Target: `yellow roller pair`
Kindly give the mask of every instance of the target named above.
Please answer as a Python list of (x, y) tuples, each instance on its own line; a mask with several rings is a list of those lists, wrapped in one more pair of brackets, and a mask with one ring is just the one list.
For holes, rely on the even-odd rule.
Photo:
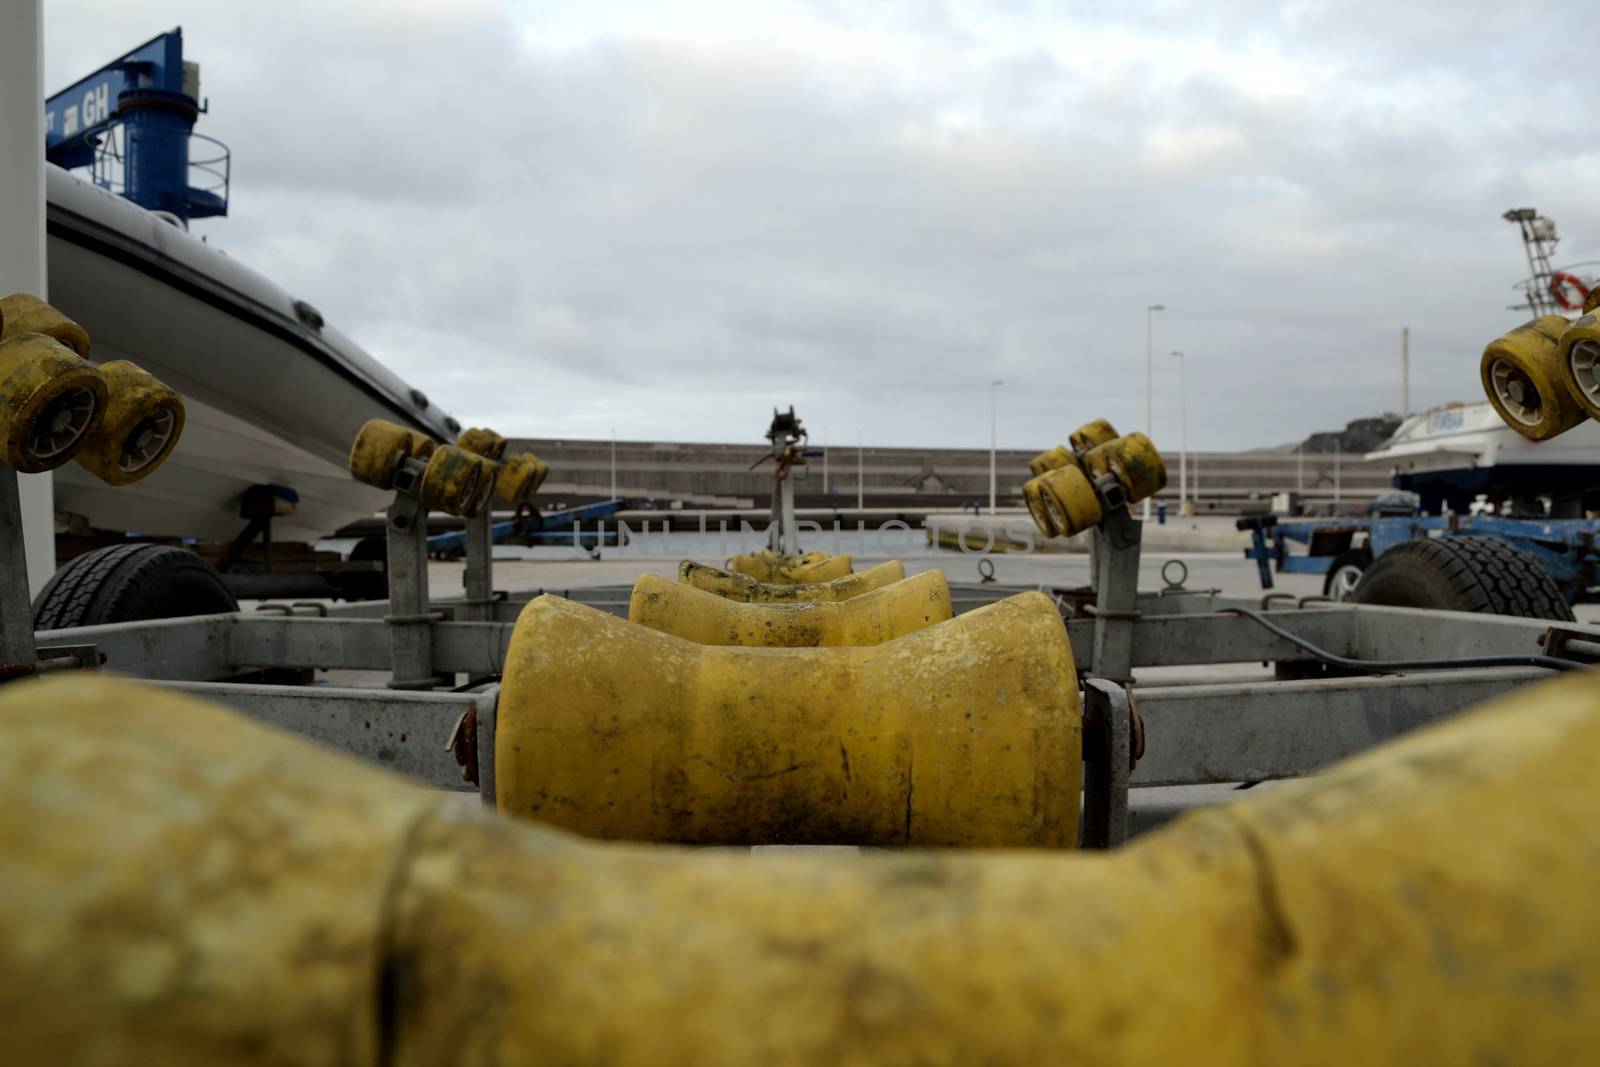
[(1029, 466), (1036, 476), (1023, 485), (1024, 501), (1039, 530), (1047, 537), (1073, 535), (1098, 525), (1103, 517), (1103, 506), (1092, 480), (1104, 475), (1112, 475), (1132, 503), (1142, 500), (1164, 489), (1167, 479), (1163, 460), (1146, 435), (1139, 433), (1117, 436), (1109, 423), (1099, 419), (1073, 433), (1072, 441), (1088, 446), (1079, 454), (1060, 446), (1034, 457)]
[(1586, 301), (1586, 314), (1572, 323), (1560, 315), (1542, 316), (1518, 327), (1487, 345), (1480, 361), (1480, 375), (1486, 395), (1506, 424), (1531, 440), (1547, 440), (1581, 423), (1586, 417), (1600, 419), (1600, 317)]
[(1289, 1063), (1573, 1065), (1600, 1062), (1600, 847), (1593, 768), (1600, 760), (1600, 696), (1590, 675), (1531, 688), (1307, 779), (1192, 815), (1115, 853), (733, 854), (725, 851), (598, 845), (498, 818), (198, 700), (125, 682), (85, 677), (14, 683), (0, 692), (0, 1006), (6, 1062), (240, 1067), (257, 1064), (605, 1063), (622, 1067), (745, 1064), (1193, 1064), (1210, 1067)]
[(506, 456), (507, 440), (494, 431), (484, 428), (469, 428), (459, 436), (457, 446), (468, 452), (481, 456), (496, 463), (493, 487), (494, 496), (510, 505), (525, 503), (533, 497), (548, 475), (550, 467), (529, 451)]
[(768, 550), (731, 557), (726, 569), (749, 576), (760, 582), (775, 584), (819, 583), (831, 581), (852, 573), (852, 557), (848, 554), (832, 555), (819, 549), (814, 549), (798, 555), (782, 556)]
[(72, 459), (114, 487), (134, 483), (154, 472), (168, 457), (181, 435), (185, 416), (182, 398), (149, 373), (127, 360), (114, 360), (96, 367), (89, 364), (90, 342), (85, 330), (52, 307), (24, 293), (0, 298), (0, 437), (1, 459), (22, 472), (51, 471)]
[(636, 581), (630, 599), (629, 620), (654, 630), (704, 644), (774, 647), (859, 646), (878, 644), (952, 618), (949, 587), (942, 573), (931, 571), (841, 601), (821, 600), (774, 603), (740, 602), (653, 574), (645, 574)]
[(467, 518), (480, 516), (496, 495), (507, 504), (522, 504), (531, 498), (549, 473), (549, 467), (531, 453), (522, 453), (500, 460), (507, 442), (490, 430), (470, 429), (462, 434), (458, 445), (439, 446), (428, 436), (385, 420), (373, 419), (363, 425), (352, 444), (347, 467), (355, 479), (384, 490), (394, 489), (405, 460), (412, 459), (427, 462), (418, 491), (424, 506)]

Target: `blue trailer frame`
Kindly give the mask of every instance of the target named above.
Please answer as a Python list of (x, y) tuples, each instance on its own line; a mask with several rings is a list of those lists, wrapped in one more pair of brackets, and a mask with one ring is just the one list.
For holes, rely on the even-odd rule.
[[(1252, 545), (1244, 550), (1245, 558), (1256, 560), (1262, 588), (1273, 589), (1273, 572), (1326, 575), (1337, 559), (1351, 549), (1358, 535), (1364, 534), (1373, 559), (1401, 542), (1417, 538), (1471, 534), (1493, 536), (1508, 542), (1532, 557), (1560, 589), (1570, 605), (1586, 597), (1590, 589), (1600, 586), (1600, 557), (1595, 546), (1600, 534), (1600, 520), (1538, 520), (1510, 519), (1489, 515), (1440, 517), (1350, 518), (1319, 520), (1278, 520), (1273, 515), (1240, 520), (1239, 527), (1252, 533)], [(1306, 544), (1307, 553), (1293, 554), (1291, 544)]]

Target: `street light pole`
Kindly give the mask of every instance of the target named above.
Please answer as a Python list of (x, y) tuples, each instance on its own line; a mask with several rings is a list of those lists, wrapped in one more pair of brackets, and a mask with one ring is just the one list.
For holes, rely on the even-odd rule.
[(863, 436), (862, 431), (858, 428), (858, 476), (857, 480), (858, 488), (858, 510), (864, 510), (864, 487)]
[(828, 444), (828, 428), (824, 424), (823, 429), (822, 460), (823, 458), (824, 494), (826, 498), (829, 494), (829, 467)]
[[(1163, 304), (1152, 304), (1147, 307), (1146, 384), (1146, 436), (1153, 438), (1153, 361), (1152, 354), (1153, 312), (1166, 310)], [(1143, 519), (1148, 522), (1151, 511), (1151, 501), (1147, 496), (1143, 505)]]
[(1184, 352), (1174, 350), (1170, 355), (1178, 360), (1180, 399), (1179, 419), (1180, 425), (1180, 495), (1179, 514), (1184, 515), (1188, 497), (1186, 427), (1186, 408), (1185, 361)]
[(610, 455), (610, 499), (617, 500), (616, 438), (616, 432), (614, 426), (611, 430)]
[(988, 511), (990, 515), (996, 514), (996, 489), (997, 483), (996, 460), (996, 389), (1004, 384), (1002, 380), (991, 380), (990, 384), (991, 418), (991, 435), (989, 493), (989, 506)]

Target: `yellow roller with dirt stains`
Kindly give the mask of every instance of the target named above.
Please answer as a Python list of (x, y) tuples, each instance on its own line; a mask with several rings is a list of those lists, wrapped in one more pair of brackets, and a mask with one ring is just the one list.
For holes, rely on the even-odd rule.
[(1569, 372), (1565, 370), (1557, 346), (1570, 322), (1561, 315), (1538, 316), (1487, 345), (1480, 360), (1480, 376), (1485, 394), (1505, 423), (1524, 437), (1536, 441), (1550, 439), (1577, 425), (1586, 416), (1579, 399), (1580, 390), (1569, 391), (1566, 382)]
[(1069, 442), (1074, 450), (1080, 453), (1086, 452), (1094, 447), (1116, 438), (1118, 434), (1113, 425), (1106, 419), (1097, 419), (1081, 426), (1069, 436)]
[(768, 550), (730, 557), (727, 569), (748, 575), (761, 582), (776, 584), (818, 583), (831, 581), (853, 573), (851, 554), (831, 555), (817, 548), (796, 556), (780, 556)]
[(1084, 471), (1076, 467), (1066, 467), (1052, 470), (1030, 481), (1024, 488), (1025, 500), (1031, 495), (1027, 485), (1032, 485), (1054, 536), (1071, 536), (1098, 525), (1103, 516), (1099, 498)]
[[(1600, 420), (1600, 313), (1592, 310), (1574, 321), (1564, 330), (1558, 343), (1556, 360), (1562, 383), (1586, 416)], [(1591, 293), (1591, 300), (1600, 290), (1598, 286)]]
[(1024, 484), (1022, 493), (1026, 507), (1038, 530), (1046, 538), (1060, 536), (1061, 532), (1056, 527), (1048, 509), (1045, 505), (1038, 475)]
[(603, 1063), (619, 1067), (927, 1064), (1250, 1067), (1294, 1063), (1564, 1066), (1600, 1062), (1600, 835), (1594, 767), (1600, 760), (1600, 690), (1591, 674), (1532, 687), (1309, 778), (1189, 815), (1115, 853), (764, 854), (595, 844), (503, 819), (199, 700), (120, 680), (62, 676), (0, 687), (0, 1013), (0, 1055), (17, 1064), (157, 1064), (180, 1067)]
[[(772, 577), (781, 568), (802, 566), (825, 561), (830, 558), (830, 554), (820, 548), (789, 556), (781, 556), (769, 549), (763, 549), (749, 554), (733, 556), (729, 567), (739, 573), (745, 573), (761, 581), (773, 582), (778, 580)], [(732, 566), (732, 561), (738, 561), (739, 567)]]
[(46, 334), (26, 332), (12, 334), (0, 342), (0, 459), (22, 472), (37, 473), (52, 470), (71, 460), (85, 444), (89, 434), (103, 416), (109, 392), (103, 375), (76, 352)]
[(82, 447), (75, 457), (77, 462), (109, 485), (118, 486), (136, 483), (155, 471), (173, 451), (183, 431), (186, 410), (181, 396), (142, 368), (124, 359), (103, 363), (98, 368), (108, 387), (108, 400), (102, 416), (86, 435)]
[(1048, 451), (1038, 454), (1029, 461), (1029, 468), (1032, 475), (1036, 477), (1049, 470), (1067, 466), (1081, 466), (1080, 462), (1076, 454), (1065, 446), (1058, 445)]
[(762, 583), (751, 576), (685, 560), (679, 564), (678, 578), (680, 582), (737, 602), (783, 604), (845, 601), (902, 580), (906, 577), (903, 563), (895, 559), (831, 581), (790, 584)]
[(1109, 472), (1125, 490), (1130, 502), (1138, 502), (1156, 494), (1167, 485), (1167, 473), (1162, 458), (1146, 434), (1135, 432), (1098, 445), (1083, 455), (1083, 466), (1094, 478)]
[(86, 360), (90, 354), (90, 338), (81, 326), (54, 307), (29, 294), (15, 293), (0, 299), (0, 340), (26, 333), (43, 334), (52, 338)]
[(1049, 597), (1030, 591), (880, 645), (861, 648), (750, 648), (701, 645), (645, 628), (564, 598), (541, 595), (522, 610), (508, 649), (497, 713), (495, 749), (496, 800), (500, 810), (600, 838), (726, 845), (822, 843), (894, 846), (1071, 847), (1076, 840), (1081, 773), (1080, 708), (1072, 654), (1059, 614)]
[(439, 443), (425, 434), (418, 431), (407, 431), (410, 439), (408, 454), (409, 458), (425, 461), (433, 454)]
[(498, 466), (495, 479), (495, 496), (508, 504), (524, 503), (532, 498), (549, 474), (549, 466), (533, 454), (525, 452), (506, 457)]
[(406, 459), (428, 460), (436, 450), (436, 442), (422, 434), (386, 420), (372, 419), (364, 423), (354, 439), (347, 462), (347, 470), (357, 480), (380, 489), (394, 489), (396, 477)]
[(506, 439), (494, 431), (486, 428), (469, 428), (459, 435), (456, 446), (480, 456), (497, 461), (503, 458), (507, 445)]
[(653, 574), (644, 574), (635, 582), (630, 599), (628, 620), (651, 629), (702, 644), (763, 647), (870, 646), (900, 637), (953, 617), (949, 588), (943, 573), (929, 571), (842, 602), (741, 603)]

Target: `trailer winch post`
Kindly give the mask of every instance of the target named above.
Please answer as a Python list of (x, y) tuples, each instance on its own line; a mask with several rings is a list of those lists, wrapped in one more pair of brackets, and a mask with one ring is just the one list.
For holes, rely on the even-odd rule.
[(486, 507), (480, 515), (465, 519), (465, 565), (463, 577), (464, 598), (457, 609), (456, 616), (459, 621), (493, 621), (493, 607), (495, 600), (493, 593), (491, 511)]
[(389, 591), (389, 614), (383, 619), (389, 625), (392, 677), (389, 686), (396, 689), (433, 689), (440, 683), (433, 667), (432, 627), (435, 617), (429, 603), (427, 541), (427, 512), (420, 502), (419, 492), (425, 465), (417, 459), (406, 459), (396, 480), (396, 494), (386, 514), (387, 572)]
[(1105, 507), (1105, 517), (1095, 532), (1096, 582), (1096, 603), (1088, 611), (1094, 618), (1093, 658), (1089, 668), (1094, 675), (1125, 684), (1133, 682), (1133, 662), (1142, 525), (1130, 512), (1125, 491), (1111, 475), (1104, 475), (1096, 480), (1096, 488)]

